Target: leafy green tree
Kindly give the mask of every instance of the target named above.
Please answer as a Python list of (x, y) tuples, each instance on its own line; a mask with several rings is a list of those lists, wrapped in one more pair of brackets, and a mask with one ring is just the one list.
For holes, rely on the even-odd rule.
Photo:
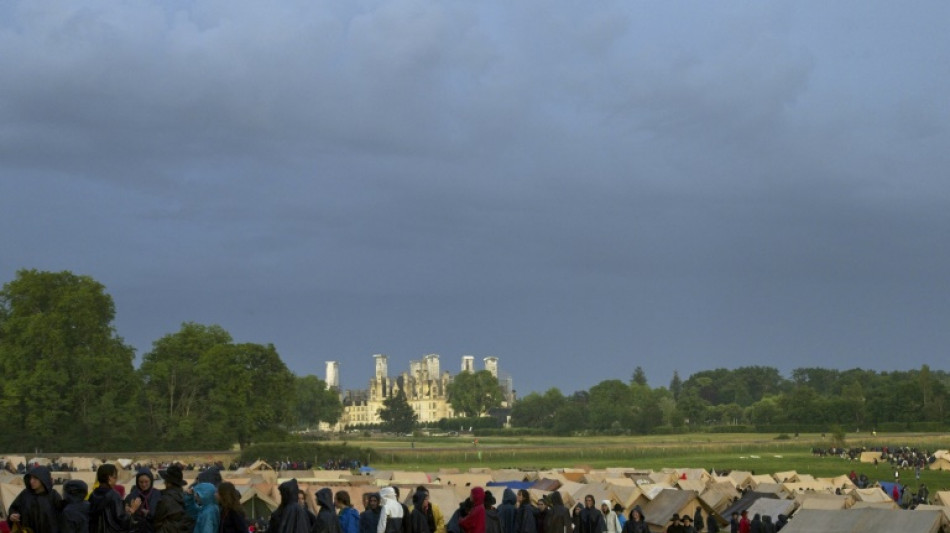
[(251, 443), (255, 435), (278, 435), (284, 432), (287, 424), (291, 421), (294, 398), (294, 377), (282, 361), (273, 345), (245, 344), (218, 344), (200, 356), (197, 372), (207, 388), (207, 402), (200, 408), (203, 421), (201, 431), (196, 433), (196, 442), (206, 446), (227, 447), (236, 442), (242, 449)]
[(588, 407), (590, 415), (590, 424), (592, 429), (603, 430), (614, 428), (629, 428), (633, 425), (632, 394), (631, 388), (619, 380), (607, 380), (596, 385), (590, 389)]
[(187, 448), (197, 437), (202, 428), (204, 413), (201, 406), (207, 401), (208, 385), (198, 368), (201, 357), (215, 346), (231, 344), (231, 335), (218, 325), (208, 326), (189, 322), (183, 324), (178, 332), (166, 335), (153, 343), (153, 349), (144, 356), (139, 372), (144, 383), (144, 408), (154, 432), (161, 439), (163, 446), (173, 448)]
[(449, 401), (454, 411), (468, 417), (477, 417), (486, 415), (489, 410), (500, 405), (504, 397), (502, 389), (497, 379), (487, 369), (476, 372), (460, 372), (448, 386), (448, 395)]
[(4, 422), (4, 430), (0, 434), (0, 446), (9, 449), (38, 449), (109, 450), (129, 447), (135, 436), (135, 419), (130, 404), (139, 388), (132, 364), (134, 352), (116, 333), (112, 323), (115, 315), (114, 303), (103, 285), (88, 276), (79, 276), (68, 271), (56, 272), (20, 270), (15, 280), (5, 284), (0, 292), (0, 392), (0, 417)]
[(402, 434), (410, 432), (414, 429), (418, 421), (418, 416), (407, 400), (404, 391), (399, 390), (396, 395), (385, 399), (383, 402), (383, 407), (379, 409), (378, 413), (383, 422), (383, 425), (387, 430)]
[(678, 373), (675, 369), (670, 383), (669, 389), (673, 396), (674, 400), (678, 400), (683, 387), (681, 378)]
[(342, 414), (343, 406), (337, 393), (329, 389), (324, 381), (318, 377), (313, 375), (295, 377), (295, 396), (294, 411), (296, 424), (300, 427), (311, 427), (323, 422), (334, 425), (339, 419)]
[(512, 408), (511, 417), (512, 425), (516, 427), (525, 427), (551, 429), (555, 414), (567, 401), (558, 388), (551, 388), (543, 394), (532, 393), (518, 400)]
[(589, 421), (589, 413), (587, 404), (583, 395), (574, 394), (561, 407), (554, 415), (552, 429), (557, 435), (570, 435), (583, 432), (590, 428)]
[(645, 387), (649, 386), (648, 385), (647, 379), (644, 371), (641, 366), (637, 366), (634, 371), (631, 379), (631, 383)]

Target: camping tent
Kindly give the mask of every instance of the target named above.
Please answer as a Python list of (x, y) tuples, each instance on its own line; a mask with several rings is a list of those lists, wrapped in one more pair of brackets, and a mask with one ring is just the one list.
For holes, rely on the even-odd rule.
[(829, 510), (803, 509), (797, 512), (792, 520), (782, 529), (783, 533), (810, 533), (814, 532), (835, 533), (892, 533), (897, 530), (906, 533), (938, 533), (941, 523), (940, 513), (936, 511), (898, 512), (879, 509), (867, 508), (856, 510)]
[(685, 491), (673, 489), (666, 489), (661, 492), (651, 501), (643, 506), (644, 515), (651, 529), (660, 529), (665, 530), (673, 514), (689, 513), (691, 517), (696, 506), (701, 506), (698, 494), (694, 491)]

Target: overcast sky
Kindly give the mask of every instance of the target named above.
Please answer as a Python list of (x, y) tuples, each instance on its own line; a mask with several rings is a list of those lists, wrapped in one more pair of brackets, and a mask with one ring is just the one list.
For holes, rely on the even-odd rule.
[(461, 355), (496, 356), (521, 395), (557, 386), (566, 394), (644, 368), (653, 387), (704, 369), (768, 364), (785, 372), (804, 366), (906, 370), (926, 364), (945, 371), (950, 338), (950, 1), (673, 2), (516, 0), (484, 1), (49, 1), (0, 2), (0, 283), (14, 279), (17, 269), (69, 270), (101, 281), (117, 303), (116, 330), (143, 356), (157, 339), (188, 321), (224, 326), (239, 342), (273, 343), (294, 373), (324, 375), (324, 361), (339, 360), (344, 388), (364, 388), (373, 371), (372, 353), (386, 353), (393, 375), (427, 353), (440, 353), (444, 370), (458, 371)]

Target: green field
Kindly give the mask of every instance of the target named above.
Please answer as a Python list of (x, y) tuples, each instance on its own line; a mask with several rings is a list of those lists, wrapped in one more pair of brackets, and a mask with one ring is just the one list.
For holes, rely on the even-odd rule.
[[(531, 469), (628, 467), (658, 470), (665, 468), (702, 468), (708, 470), (749, 470), (758, 473), (771, 473), (792, 470), (817, 477), (833, 477), (854, 471), (865, 474), (873, 481), (893, 481), (895, 471), (885, 464), (875, 465), (833, 457), (815, 457), (811, 452), (813, 447), (828, 448), (831, 440), (819, 434), (809, 434), (780, 441), (775, 434), (704, 434), (622, 437), (479, 437), (476, 447), (471, 436), (374, 439), (347, 439), (349, 445), (373, 448), (380, 456), (371, 466), (382, 469), (433, 471), (442, 468), (457, 468), (463, 470), (474, 467)], [(849, 435), (845, 447), (876, 446), (909, 446), (930, 450), (950, 448), (950, 436), (930, 434)], [(950, 472), (923, 470), (920, 479), (933, 490), (950, 490)], [(914, 469), (901, 470), (901, 481), (916, 488)]]

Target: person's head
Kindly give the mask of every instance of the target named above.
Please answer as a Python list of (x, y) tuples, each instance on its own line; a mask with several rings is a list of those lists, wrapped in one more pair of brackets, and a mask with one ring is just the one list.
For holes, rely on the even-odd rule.
[(530, 499), (530, 493), (525, 489), (519, 489), (516, 494), (516, 500), (519, 505), (525, 504), (529, 504), (531, 500)]
[(619, 515), (624, 511), (624, 507), (619, 503), (615, 503), (613, 507), (613, 511)]
[(224, 512), (235, 512), (243, 515), (243, 508), (240, 502), (240, 494), (234, 485), (229, 482), (223, 482), (218, 486), (215, 498)]
[(299, 490), (298, 488), (297, 495), (297, 502), (301, 505), (306, 505), (306, 494), (304, 490)]
[(594, 505), (595, 501), (593, 496), (588, 494), (584, 498), (584, 506), (588, 508), (590, 508), (594, 507)]
[(374, 510), (378, 508), (380, 503), (380, 497), (378, 493), (370, 493), (366, 495), (366, 500), (365, 508)]
[(640, 521), (643, 519), (643, 515), (639, 507), (635, 507), (631, 512), (630, 515), (630, 519), (636, 521)]
[(151, 475), (144, 472), (140, 472), (136, 477), (136, 485), (140, 492), (145, 492), (149, 491), (152, 487), (152, 483), (153, 483)]
[(581, 511), (584, 507), (583, 504), (578, 502), (573, 508), (572, 511), (572, 515), (575, 516), (579, 515)]
[(681, 519), (682, 523), (686, 526), (690, 526), (692, 523), (692, 519), (688, 514), (684, 514)]
[(104, 463), (98, 467), (96, 474), (96, 479), (100, 486), (107, 486), (112, 487), (115, 483), (117, 479), (117, 469), (114, 464)]
[(341, 508), (346, 508), (352, 506), (350, 496), (347, 491), (343, 490), (335, 492), (334, 500), (336, 507)]
[(538, 500), (537, 505), (539, 512), (543, 512), (547, 510), (548, 506), (547, 500), (543, 498), (542, 498)]
[(45, 486), (41, 480), (37, 476), (29, 475), (29, 489), (35, 493), (41, 493), (46, 491)]
[(731, 515), (733, 519), (738, 519), (739, 517), (739, 513), (734, 511)]
[(601, 510), (605, 515), (609, 513), (611, 509), (610, 502), (609, 500), (602, 500), (601, 503)]

